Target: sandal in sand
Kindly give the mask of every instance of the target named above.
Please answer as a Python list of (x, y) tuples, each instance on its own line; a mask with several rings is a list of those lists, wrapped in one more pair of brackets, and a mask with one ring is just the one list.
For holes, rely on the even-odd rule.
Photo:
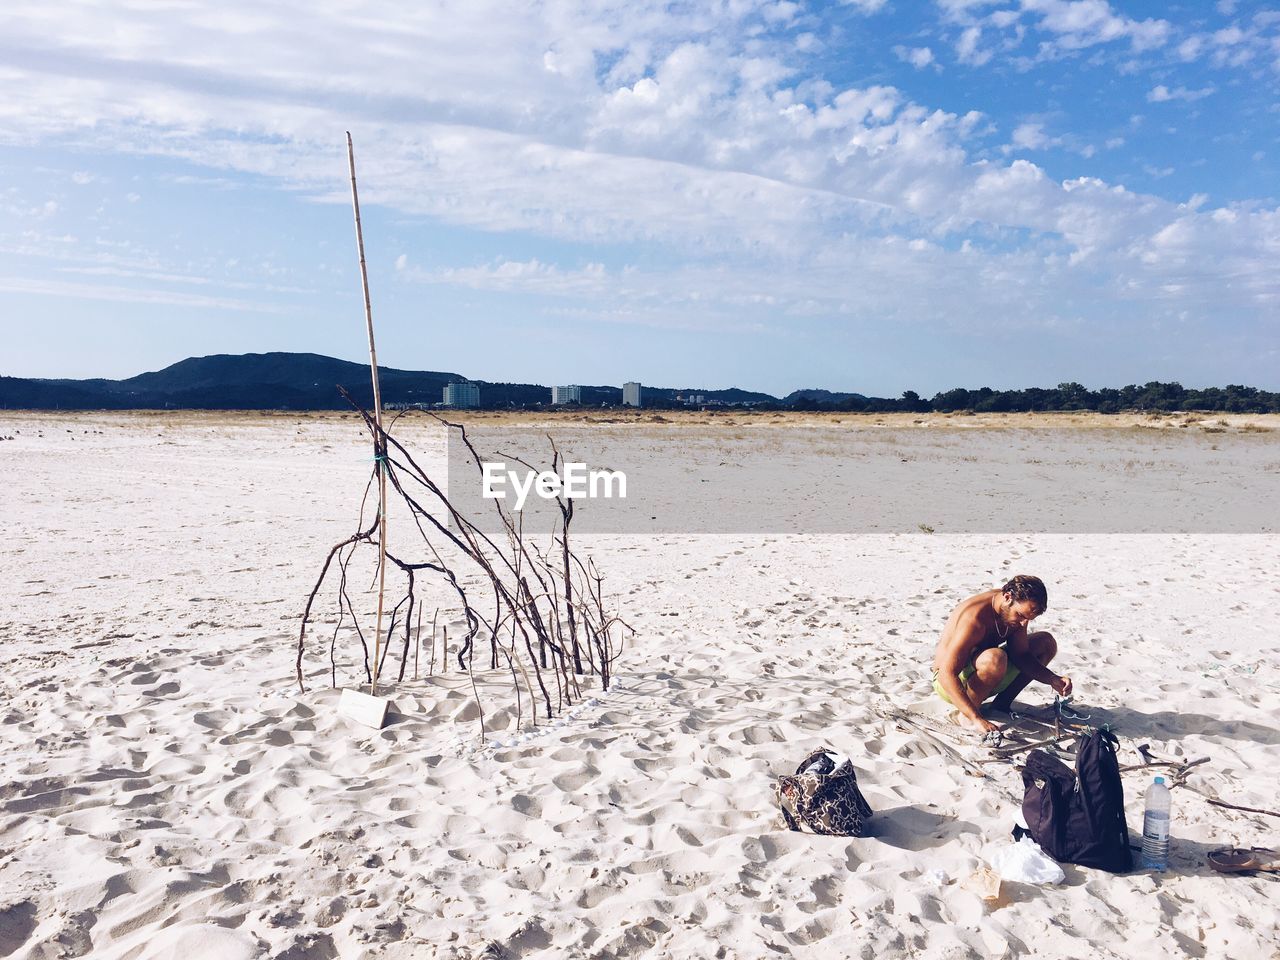
[(1251, 873), (1256, 871), (1273, 872), (1280, 872), (1280, 864), (1274, 862), (1272, 850), (1261, 848), (1246, 849), (1242, 848), (1226, 848), (1209, 852), (1207, 856), (1210, 865), (1214, 870), (1224, 873)]

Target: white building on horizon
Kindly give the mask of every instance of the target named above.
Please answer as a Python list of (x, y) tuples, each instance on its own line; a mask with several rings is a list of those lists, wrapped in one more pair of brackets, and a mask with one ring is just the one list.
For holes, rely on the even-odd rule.
[(642, 385), (638, 382), (627, 382), (623, 384), (623, 405), (627, 406), (642, 407)]
[(478, 408), (480, 404), (479, 388), (477, 384), (463, 381), (450, 383), (445, 386), (443, 392), (443, 402), (445, 406), (453, 408)]
[(577, 385), (552, 386), (552, 404), (556, 405), (574, 403), (581, 403), (581, 387)]

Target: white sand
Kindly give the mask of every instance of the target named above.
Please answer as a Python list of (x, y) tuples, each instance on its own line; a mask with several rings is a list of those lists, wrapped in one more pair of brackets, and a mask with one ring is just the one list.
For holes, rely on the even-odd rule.
[[(733, 536), (593, 537), (592, 549), (639, 636), (621, 663), (621, 687), (529, 742), (477, 751), (469, 682), (459, 672), (399, 687), (397, 721), (376, 733), (338, 718), (321, 656), (308, 660), (312, 690), (299, 697), (292, 674), (300, 609), (327, 548), (350, 531), (369, 464), (354, 421), (331, 418), (4, 414), (0, 419), (0, 456), (4, 668), (0, 721), (0, 957), (208, 958), (399, 957), (821, 957), (1154, 956), (1275, 957), (1280, 949), (1275, 879), (1212, 875), (1203, 854), (1218, 844), (1276, 845), (1280, 820), (1216, 808), (1186, 790), (1176, 790), (1171, 873), (1117, 876), (1067, 865), (1062, 887), (1007, 885), (1005, 901), (991, 907), (960, 885), (1011, 829), (1021, 793), (1017, 771), (998, 764), (981, 780), (881, 717), (881, 710), (924, 700), (935, 637), (953, 603), (1018, 571), (1040, 574), (1050, 586), (1051, 608), (1040, 623), (1058, 636), (1081, 706), (1115, 722), (1129, 763), (1139, 742), (1166, 756), (1211, 756), (1194, 782), (1237, 804), (1278, 809), (1280, 536)], [(770, 781), (823, 742), (850, 755), (876, 814), (869, 839), (816, 838), (783, 830), (772, 805)], [(1145, 775), (1126, 775), (1130, 828), (1139, 829)]]

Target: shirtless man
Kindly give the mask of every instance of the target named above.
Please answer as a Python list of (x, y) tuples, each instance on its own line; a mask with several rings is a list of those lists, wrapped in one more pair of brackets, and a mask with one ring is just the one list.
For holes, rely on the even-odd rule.
[(1007, 713), (1015, 697), (1033, 680), (1051, 686), (1060, 696), (1069, 697), (1072, 689), (1071, 678), (1053, 673), (1047, 666), (1057, 652), (1057, 642), (1049, 632), (1027, 633), (1027, 625), (1047, 608), (1047, 591), (1039, 577), (1018, 575), (998, 590), (989, 590), (965, 600), (953, 610), (944, 629), (933, 662), (933, 686), (938, 695), (958, 708), (964, 719), (983, 732), (1001, 729), (982, 716), (978, 709), (986, 699), (996, 694), (992, 707)]

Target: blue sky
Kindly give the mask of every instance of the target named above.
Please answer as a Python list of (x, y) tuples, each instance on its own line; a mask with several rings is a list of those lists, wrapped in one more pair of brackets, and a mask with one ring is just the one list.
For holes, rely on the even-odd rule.
[(1191, 387), (1240, 382), (1280, 390), (1280, 8), (1240, 2), (1166, 4), (1068, 0), (649, 3), (644, 0), (511, 4), (320, 0), (49, 3), (7, 0), (0, 12), (0, 330), (0, 375), (125, 377), (194, 355), (290, 350), (364, 359), (362, 309), (346, 181), (344, 130), (355, 134), (380, 360), (389, 365), (501, 380), (753, 388), (778, 393), (811, 386), (885, 394), (962, 386), (1111, 385), (1174, 378)]

